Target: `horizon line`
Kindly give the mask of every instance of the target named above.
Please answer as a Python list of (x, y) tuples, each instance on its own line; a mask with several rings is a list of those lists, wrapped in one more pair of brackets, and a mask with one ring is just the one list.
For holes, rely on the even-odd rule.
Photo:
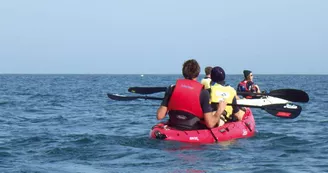
[[(154, 74), (148, 73), (150, 74), (146, 73), (0, 73), (0, 75), (143, 75), (141, 76), (150, 75), (181, 75), (183, 74), (179, 74), (167, 73), (168, 74), (162, 73), (157, 73), (159, 74), (153, 73)], [(275, 73), (265, 73), (261, 74), (259, 73), (254, 75), (328, 75), (328, 74), (323, 74), (325, 73), (319, 74), (313, 74), (295, 73), (288, 73), (284, 74), (280, 73), (273, 74)], [(242, 74), (226, 74), (229, 75), (244, 75)], [(206, 74), (200, 74), (200, 76), (204, 75)]]

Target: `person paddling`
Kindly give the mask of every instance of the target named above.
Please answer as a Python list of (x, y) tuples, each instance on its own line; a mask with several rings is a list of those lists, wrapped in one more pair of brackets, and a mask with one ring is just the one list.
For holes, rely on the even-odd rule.
[[(250, 92), (257, 93), (261, 93), (259, 86), (254, 83), (253, 80), (254, 77), (252, 71), (248, 70), (244, 70), (243, 72), (244, 76), (244, 80), (243, 80), (239, 83), (237, 87), (237, 91), (244, 92)], [(246, 95), (242, 95), (243, 97), (248, 98), (253, 98), (252, 96)]]
[[(242, 120), (243, 116), (244, 116), (245, 112), (237, 106), (236, 106), (238, 97), (235, 89), (228, 85), (225, 85), (225, 72), (221, 67), (217, 66), (212, 69), (211, 74), (212, 83), (210, 89), (208, 90), (210, 94), (211, 104), (212, 107), (214, 112), (213, 113), (216, 114), (216, 112), (215, 112), (218, 108), (218, 105), (220, 108), (223, 103), (222, 107), (224, 107), (224, 111), (220, 118), (220, 121), (218, 125), (221, 126), (227, 122), (231, 122), (235, 121)], [(227, 106), (227, 103), (234, 104), (236, 105), (234, 106)]]
[(201, 84), (203, 84), (205, 88), (206, 89), (210, 88), (211, 78), (210, 76), (211, 74), (212, 67), (209, 66), (205, 68), (205, 77), (201, 80)]
[(183, 130), (206, 129), (215, 127), (219, 121), (220, 117), (224, 110), (225, 104), (223, 103), (219, 105), (217, 111), (213, 115), (210, 103), (209, 105), (210, 97), (208, 91), (204, 89), (204, 87), (201, 83), (197, 82), (197, 78), (200, 72), (200, 67), (197, 61), (193, 59), (184, 62), (182, 72), (184, 79), (178, 79), (175, 85), (170, 86), (165, 93), (165, 95), (160, 107), (158, 108), (157, 113), (157, 119), (160, 120), (165, 118), (166, 114), (169, 113), (169, 117), (168, 126)]

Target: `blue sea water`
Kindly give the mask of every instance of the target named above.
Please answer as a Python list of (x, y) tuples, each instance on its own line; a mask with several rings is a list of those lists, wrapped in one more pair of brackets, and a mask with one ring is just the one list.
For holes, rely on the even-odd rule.
[[(296, 103), (304, 107), (301, 115), (295, 119), (283, 119), (275, 117), (260, 109), (253, 109), (257, 127), (257, 134), (253, 137), (214, 144), (200, 145), (195, 145), (149, 139), (150, 128), (158, 122), (155, 117), (155, 113), (160, 101), (142, 100), (126, 102), (113, 101), (106, 97), (106, 92), (133, 95), (126, 90), (130, 86), (167, 86), (175, 82), (181, 75), (146, 75), (142, 77), (138, 75), (0, 75), (0, 172), (11, 172), (90, 173), (125, 172), (192, 173), (215, 172), (249, 172), (253, 173), (268, 172), (291, 173), (328, 172), (328, 113), (327, 109), (328, 103), (328, 75), (255, 75), (255, 80), (263, 90), (271, 90), (285, 88), (294, 88), (306, 91), (310, 97), (310, 103)], [(227, 75), (227, 82), (234, 86), (242, 79), (242, 75)], [(162, 93), (154, 95), (162, 96)]]

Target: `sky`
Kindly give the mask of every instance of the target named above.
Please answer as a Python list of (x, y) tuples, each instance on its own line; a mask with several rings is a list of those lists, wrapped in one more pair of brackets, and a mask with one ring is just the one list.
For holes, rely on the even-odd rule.
[(204, 1), (192, 0), (57, 0), (9, 0), (0, 2), (0, 73), (37, 74), (180, 74), (183, 62), (192, 58), (199, 62), (202, 72), (206, 66), (220, 66), (225, 69), (227, 74), (241, 74), (244, 69), (252, 70), (256, 74), (328, 74), (328, 0), (210, 0)]

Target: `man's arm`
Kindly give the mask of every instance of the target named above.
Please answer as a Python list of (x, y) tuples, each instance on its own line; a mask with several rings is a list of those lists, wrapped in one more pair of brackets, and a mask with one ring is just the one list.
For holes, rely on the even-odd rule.
[(165, 118), (167, 111), (167, 107), (165, 106), (160, 106), (157, 111), (157, 120), (161, 120), (161, 119)]
[(157, 113), (157, 119), (160, 120), (164, 118), (165, 118), (166, 115), (168, 110), (168, 103), (173, 91), (174, 87), (172, 84), (171, 86), (169, 86), (165, 93), (165, 95), (160, 107), (158, 108)]
[(224, 111), (227, 104), (228, 103), (224, 101), (220, 101), (218, 104), (218, 108), (216, 112), (213, 115), (213, 112), (205, 113), (204, 112), (204, 117), (206, 125), (208, 128), (212, 128), (216, 126), (220, 120), (220, 118)]
[(208, 90), (203, 90), (201, 93), (200, 99), (203, 112), (205, 123), (208, 128), (212, 128), (216, 126), (220, 119), (221, 114), (223, 113), (227, 104), (225, 101), (222, 101), (218, 103), (218, 107), (217, 111), (213, 114), (212, 109), (210, 105), (210, 96)]

